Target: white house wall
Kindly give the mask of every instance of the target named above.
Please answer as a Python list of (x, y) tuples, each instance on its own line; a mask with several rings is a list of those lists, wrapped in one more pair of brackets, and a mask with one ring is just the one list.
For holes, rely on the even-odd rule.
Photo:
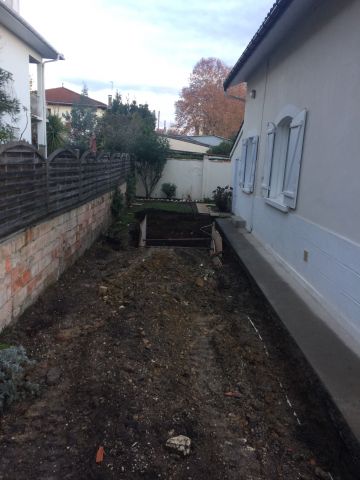
[[(22, 139), (31, 142), (31, 123), (30, 100), (29, 57), (30, 55), (41, 63), (41, 58), (33, 51), (9, 31), (0, 25), (0, 64), (2, 68), (10, 72), (13, 76), (12, 93), (19, 101), (21, 105), (21, 112), (18, 117), (19, 119), (15, 126), (18, 130), (20, 135), (22, 134)], [(22, 109), (26, 107), (26, 112)]]
[[(359, 206), (360, 190), (360, 164), (359, 160), (360, 142), (359, 127), (360, 123), (359, 94), (360, 63), (358, 53), (360, 41), (360, 2), (348, 0), (341, 1), (329, 0), (320, 2), (298, 31), (294, 31), (269, 59), (268, 66), (264, 63), (248, 81), (248, 92), (256, 89), (256, 97), (247, 99), (243, 132), (244, 138), (254, 134), (260, 135), (254, 194), (248, 195), (240, 191), (235, 195), (234, 212), (246, 220), (248, 229), (303, 281), (316, 297), (338, 316), (340, 328), (345, 328), (360, 341), (360, 210)], [(263, 168), (267, 122), (274, 122), (283, 107), (290, 104), (308, 111), (296, 210), (283, 213), (266, 204), (261, 195), (261, 179)], [(309, 251), (308, 262), (304, 261), (304, 250)], [(240, 153), (235, 150), (233, 161)]]
[[(164, 197), (161, 187), (163, 183), (173, 183), (177, 185), (176, 197), (185, 199), (189, 197), (193, 200), (201, 200), (206, 197), (212, 197), (213, 190), (218, 186), (223, 186), (230, 185), (231, 181), (231, 162), (218, 159), (210, 159), (205, 155), (203, 160), (181, 159), (168, 159), (164, 168), (162, 177), (155, 188), (152, 196), (156, 198), (160, 198)], [(145, 196), (144, 188), (138, 178), (136, 192), (138, 196)]]

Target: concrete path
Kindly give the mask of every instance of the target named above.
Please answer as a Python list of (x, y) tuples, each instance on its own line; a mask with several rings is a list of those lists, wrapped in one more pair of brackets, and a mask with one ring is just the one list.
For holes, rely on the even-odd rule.
[(196, 203), (196, 207), (199, 214), (204, 214), (209, 215), (211, 213), (210, 209), (207, 204), (203, 203)]
[[(360, 442), (360, 359), (334, 332), (322, 319), (323, 316), (318, 308), (316, 313), (304, 300), (289, 282), (285, 280), (268, 260), (260, 254), (253, 241), (248, 241), (252, 236), (244, 230), (238, 229), (234, 226), (230, 219), (217, 219), (217, 224), (245, 268), (255, 281), (269, 302), (300, 348), (334, 401), (358, 442)], [(329, 315), (324, 309), (324, 315)]]

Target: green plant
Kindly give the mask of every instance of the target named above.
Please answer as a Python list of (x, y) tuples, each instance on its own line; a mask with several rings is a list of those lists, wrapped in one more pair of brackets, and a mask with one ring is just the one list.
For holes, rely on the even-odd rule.
[(219, 155), (224, 155), (229, 156), (233, 146), (234, 141), (233, 143), (231, 140), (224, 140), (218, 145), (212, 147), (208, 150), (208, 154)]
[(17, 400), (24, 397), (28, 394), (34, 394), (38, 393), (39, 386), (30, 382), (26, 378), (26, 367), (31, 365), (35, 362), (30, 360), (29, 359), (23, 346), (15, 347), (11, 347), (0, 349), (0, 413), (3, 413), (4, 409), (12, 403)]
[(169, 143), (167, 139), (159, 136), (153, 131), (145, 130), (141, 136), (138, 139), (134, 153), (135, 157), (135, 165), (136, 173), (143, 184), (146, 198), (150, 197), (156, 185), (160, 179), (167, 160), (169, 149)]
[(120, 190), (117, 187), (113, 195), (111, 206), (111, 212), (114, 218), (115, 219), (119, 219), (123, 211), (124, 207), (124, 197)]
[(10, 124), (4, 121), (3, 118), (4, 117), (14, 123), (16, 123), (18, 115), (20, 111), (20, 103), (16, 98), (12, 98), (8, 93), (13, 77), (11, 73), (1, 68), (0, 69), (0, 143), (5, 143), (13, 139), (14, 133), (14, 127)]
[(65, 141), (67, 130), (65, 126), (62, 122), (61, 118), (56, 115), (52, 115), (50, 114), (47, 119), (47, 123), (46, 127), (47, 133), (47, 141), (48, 155), (57, 149), (63, 147), (65, 143)]
[(218, 186), (213, 192), (213, 199), (219, 211), (224, 212), (230, 212), (231, 210), (232, 194), (232, 187), (228, 186), (222, 187)]
[(136, 189), (136, 178), (134, 174), (135, 173), (131, 173), (127, 176), (126, 183), (127, 187), (126, 188), (125, 199), (126, 197), (126, 204), (128, 208), (134, 200), (135, 199)]
[(86, 86), (84, 86), (80, 98), (79, 103), (72, 106), (70, 113), (64, 114), (63, 115), (69, 127), (68, 139), (71, 147), (79, 149), (81, 153), (89, 149), (91, 139), (95, 132), (97, 127), (97, 122), (96, 111), (93, 107), (89, 106), (89, 103)]
[(167, 198), (170, 199), (174, 197), (176, 193), (176, 185), (172, 183), (163, 183), (161, 188), (163, 193), (164, 193)]

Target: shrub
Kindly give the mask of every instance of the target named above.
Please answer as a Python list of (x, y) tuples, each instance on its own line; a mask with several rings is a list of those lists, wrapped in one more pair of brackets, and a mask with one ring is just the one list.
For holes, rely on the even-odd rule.
[(216, 205), (220, 212), (230, 212), (231, 210), (232, 196), (232, 187), (228, 186), (222, 187), (218, 186), (213, 192), (213, 198)]
[(129, 174), (126, 181), (127, 185), (125, 196), (126, 200), (126, 205), (129, 207), (134, 200), (135, 199), (136, 191), (136, 180), (135, 175), (136, 174), (133, 173)]
[(18, 399), (23, 398), (28, 394), (34, 394), (38, 392), (38, 385), (31, 383), (26, 380), (25, 371), (26, 367), (31, 365), (35, 362), (30, 360), (29, 359), (23, 346), (15, 347), (4, 348), (0, 350), (0, 412), (2, 414), (5, 408)]
[(123, 211), (124, 205), (124, 197), (123, 195), (117, 187), (116, 189), (113, 196), (111, 206), (111, 212), (113, 216), (115, 219), (119, 219)]
[(161, 188), (162, 188), (163, 193), (165, 194), (168, 199), (170, 199), (174, 197), (176, 193), (176, 185), (172, 183), (163, 183)]

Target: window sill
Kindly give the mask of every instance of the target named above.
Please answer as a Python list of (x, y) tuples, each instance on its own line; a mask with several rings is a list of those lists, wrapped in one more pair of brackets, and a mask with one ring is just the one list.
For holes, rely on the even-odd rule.
[(284, 213), (288, 213), (289, 209), (289, 207), (273, 199), (269, 198), (265, 198), (265, 202), (269, 205), (279, 210)]

